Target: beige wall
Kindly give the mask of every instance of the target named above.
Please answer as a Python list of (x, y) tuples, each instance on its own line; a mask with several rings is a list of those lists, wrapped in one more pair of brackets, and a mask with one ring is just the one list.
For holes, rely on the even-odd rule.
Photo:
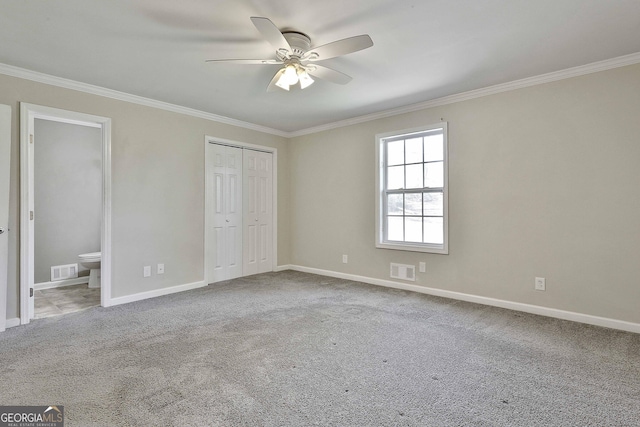
[[(117, 297), (195, 282), (203, 280), (204, 222), (204, 135), (278, 148), (278, 265), (289, 263), (289, 232), (288, 177), (289, 163), (287, 142), (285, 138), (179, 114), (6, 76), (0, 74), (0, 104), (8, 104), (13, 108), (11, 176), (8, 299), (7, 318), (19, 317), (19, 101), (108, 117), (112, 119), (112, 225), (113, 263), (112, 296)], [(142, 266), (165, 262), (166, 273), (162, 276), (142, 277)]]
[[(291, 264), (389, 280), (389, 262), (416, 264), (425, 260), (428, 272), (416, 274), (418, 285), (640, 323), (640, 136), (640, 65), (630, 66), (309, 135), (291, 140)], [(450, 255), (434, 255), (374, 248), (375, 170), (375, 134), (439, 122), (441, 118), (449, 123)], [(534, 292), (534, 276), (547, 278), (547, 292)], [(349, 264), (341, 264), (342, 254), (349, 254)]]

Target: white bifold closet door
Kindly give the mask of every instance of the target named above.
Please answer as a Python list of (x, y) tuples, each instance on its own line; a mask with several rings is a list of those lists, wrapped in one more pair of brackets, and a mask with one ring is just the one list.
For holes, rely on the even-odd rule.
[(211, 193), (208, 198), (210, 205), (207, 210), (210, 217), (209, 242), (210, 246), (209, 273), (209, 283), (235, 278), (243, 275), (243, 241), (242, 236), (243, 214), (242, 204), (243, 184), (243, 150), (239, 148), (212, 144), (212, 149), (207, 151), (207, 162), (210, 167), (207, 168), (207, 188)]
[(208, 144), (206, 152), (207, 230), (207, 282), (212, 283), (243, 276), (273, 271), (273, 154), (271, 153), (217, 144)]
[(272, 196), (273, 162), (271, 153), (257, 151), (245, 149), (243, 154), (244, 182), (243, 204), (244, 208), (243, 245), (243, 275), (248, 275), (272, 271), (273, 246), (272, 239), (272, 223), (273, 219), (272, 208)]

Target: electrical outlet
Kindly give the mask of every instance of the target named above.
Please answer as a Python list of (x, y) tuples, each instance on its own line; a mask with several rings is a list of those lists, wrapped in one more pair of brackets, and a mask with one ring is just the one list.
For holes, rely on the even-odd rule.
[(342, 262), (346, 264), (348, 263), (348, 254), (347, 256), (346, 254), (342, 256)]
[(143, 275), (143, 277), (150, 277), (151, 275), (151, 266), (144, 266)]
[(426, 272), (426, 262), (419, 262), (419, 272), (424, 273)]
[(545, 278), (537, 277), (535, 279), (535, 290), (541, 291), (545, 291), (546, 289), (546, 280)]
[(160, 263), (158, 264), (157, 265), (157, 274), (164, 274), (164, 264)]

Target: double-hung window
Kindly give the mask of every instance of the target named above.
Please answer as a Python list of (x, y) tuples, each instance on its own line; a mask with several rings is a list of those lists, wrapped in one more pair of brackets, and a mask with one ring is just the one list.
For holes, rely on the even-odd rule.
[(422, 128), (377, 135), (377, 173), (376, 246), (382, 248), (448, 254), (448, 244), (447, 124), (443, 122)]

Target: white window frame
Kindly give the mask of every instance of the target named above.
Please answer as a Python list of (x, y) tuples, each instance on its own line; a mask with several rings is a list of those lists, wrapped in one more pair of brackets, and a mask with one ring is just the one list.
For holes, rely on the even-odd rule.
[[(443, 254), (448, 254), (448, 165), (448, 137), (447, 122), (441, 122), (435, 124), (414, 128), (390, 132), (376, 135), (376, 248)], [(386, 164), (385, 155), (385, 141), (389, 139), (431, 131), (436, 129), (442, 129), (443, 133), (443, 180), (443, 244), (437, 244), (389, 241), (385, 240), (385, 218), (386, 214), (385, 197), (386, 186), (385, 179), (385, 168)]]

